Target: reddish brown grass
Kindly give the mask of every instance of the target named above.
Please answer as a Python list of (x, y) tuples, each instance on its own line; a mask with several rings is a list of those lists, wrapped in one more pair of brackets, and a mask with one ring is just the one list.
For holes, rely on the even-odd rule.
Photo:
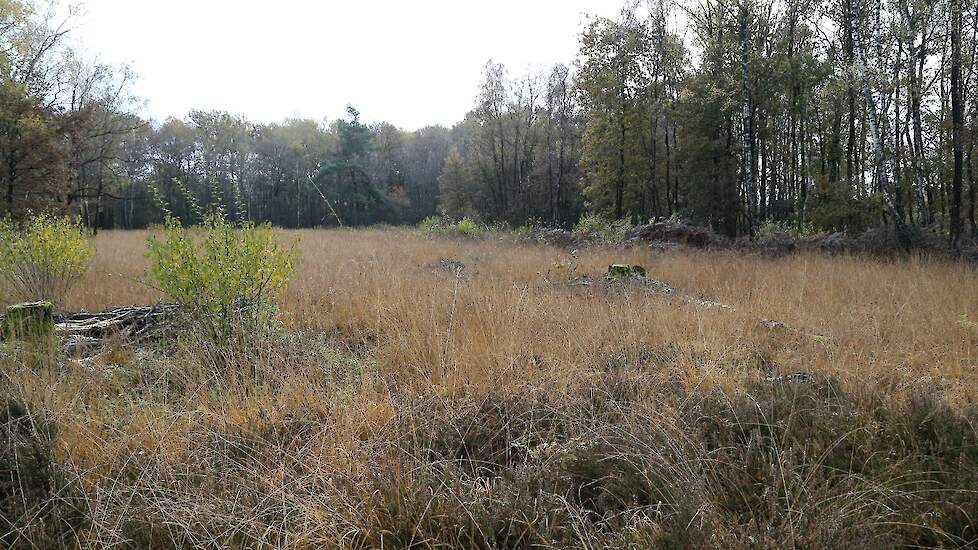
[[(203, 363), (190, 346), (167, 346), (165, 354), (116, 345), (92, 363), (68, 360), (29, 367), (21, 360), (4, 362), (6, 388), (60, 428), (51, 447), (85, 518), (73, 535), (85, 545), (294, 547), (467, 546), (483, 547), (665, 545), (718, 547), (925, 544), (961, 545), (974, 527), (927, 526), (928, 486), (903, 486), (901, 465), (932, 456), (917, 448), (905, 458), (877, 464), (893, 441), (917, 441), (919, 425), (902, 437), (897, 419), (881, 429), (887, 418), (911, 417), (921, 393), (952, 409), (948, 427), (975, 405), (977, 332), (960, 318), (978, 319), (978, 273), (963, 264), (915, 259), (883, 260), (809, 255), (770, 260), (725, 253), (594, 248), (577, 252), (507, 241), (435, 239), (405, 230), (321, 231), (282, 231), (282, 239), (297, 239), (301, 257), (295, 280), (282, 300), (282, 316), (289, 333), (240, 352), (241, 371), (227, 372)], [(146, 232), (106, 232), (97, 236), (95, 265), (67, 301), (68, 310), (151, 303), (161, 298), (144, 280)], [(567, 285), (569, 276), (601, 275), (611, 262), (642, 263), (651, 276), (690, 294), (733, 305), (737, 311), (700, 308), (629, 285), (610, 288)], [(811, 374), (828, 389), (773, 390), (768, 378), (797, 371)], [(17, 522), (20, 541), (42, 541), (43, 521)], [(772, 439), (738, 419), (757, 414), (780, 435)], [(460, 276), (435, 266), (444, 257), (466, 265)], [(756, 322), (757, 317), (776, 319), (799, 330), (770, 329)], [(649, 489), (636, 495), (592, 477)], [(831, 463), (840, 446), (847, 448), (848, 466)], [(744, 483), (770, 487), (755, 499)]]
[[(948, 381), (948, 389), (968, 400), (966, 388), (974, 388), (978, 334), (960, 323), (961, 316), (978, 320), (978, 272), (965, 264), (916, 258), (891, 260), (803, 255), (772, 260), (729, 253), (688, 252), (654, 253), (644, 249), (589, 249), (572, 256), (568, 251), (496, 240), (472, 241), (432, 239), (407, 231), (304, 231), (282, 231), (284, 240), (297, 240), (301, 253), (298, 274), (283, 302), (283, 311), (293, 324), (312, 330), (333, 330), (353, 338), (384, 337), (372, 351), (400, 367), (426, 374), (464, 369), (467, 383), (484, 373), (496, 376), (536, 354), (568, 368), (585, 366), (611, 348), (682, 341), (708, 347), (720, 354), (761, 346), (777, 355), (776, 361), (789, 370), (830, 369), (833, 374), (859, 372), (861, 377), (924, 377)], [(162, 296), (146, 284), (145, 232), (106, 232), (99, 234), (93, 268), (68, 300), (67, 309), (103, 309), (111, 306), (151, 303)], [(691, 294), (736, 306), (738, 313), (698, 309), (631, 292), (613, 294), (578, 291), (556, 284), (569, 272), (554, 265), (574, 263), (578, 274), (600, 275), (610, 263), (625, 261), (645, 265), (653, 277)], [(807, 342), (778, 333), (769, 334), (750, 320), (755, 317), (775, 319), (804, 331), (831, 336), (831, 343)], [(466, 277), (456, 283), (450, 273), (434, 273), (431, 266), (442, 258), (455, 258), (467, 266)]]

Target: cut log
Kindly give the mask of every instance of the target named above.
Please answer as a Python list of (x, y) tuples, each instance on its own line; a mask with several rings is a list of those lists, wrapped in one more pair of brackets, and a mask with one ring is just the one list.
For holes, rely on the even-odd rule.
[(606, 275), (606, 279), (611, 280), (625, 280), (635, 278), (646, 278), (646, 272), (645, 268), (639, 265), (623, 264), (614, 264), (609, 267)]
[(37, 342), (51, 339), (54, 335), (53, 306), (51, 302), (42, 301), (12, 305), (7, 308), (5, 316), (0, 323), (0, 332), (4, 339)]

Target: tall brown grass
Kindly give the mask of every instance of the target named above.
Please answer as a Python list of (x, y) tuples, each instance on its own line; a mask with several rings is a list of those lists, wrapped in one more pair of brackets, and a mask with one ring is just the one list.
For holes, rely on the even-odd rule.
[[(51, 458), (34, 503), (22, 497), (0, 529), (0, 541), (14, 546), (233, 547), (816, 547), (967, 546), (977, 538), (976, 366), (978, 274), (963, 264), (920, 259), (879, 260), (809, 255), (770, 260), (727, 253), (595, 248), (574, 252), (501, 240), (439, 240), (403, 230), (287, 231), (301, 243), (298, 273), (281, 306), (286, 330), (236, 351), (239, 370), (205, 364), (191, 346), (171, 341), (144, 350), (117, 341), (93, 360), (68, 359), (36, 365), (11, 348), (4, 350), (1, 390), (29, 410), (26, 416), (58, 427), (55, 434), (7, 421), (13, 449), (49, 449)], [(68, 300), (68, 309), (97, 309), (157, 301), (161, 295), (145, 282), (145, 232), (101, 232), (93, 268)], [(568, 285), (570, 277), (600, 276), (611, 262), (644, 264), (651, 276), (692, 295), (730, 304), (736, 311), (698, 307), (633, 286)], [(761, 317), (779, 320), (795, 330), (771, 329), (755, 321)], [(465, 264), (461, 272), (438, 267), (444, 257)], [(778, 376), (799, 372), (812, 375), (799, 383)]]

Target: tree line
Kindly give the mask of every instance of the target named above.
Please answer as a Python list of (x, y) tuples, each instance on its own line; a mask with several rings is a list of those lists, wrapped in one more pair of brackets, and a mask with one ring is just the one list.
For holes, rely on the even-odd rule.
[(452, 128), (433, 126), (409, 132), (387, 123), (365, 124), (352, 106), (342, 118), (327, 122), (298, 119), (259, 124), (225, 111), (199, 111), (157, 124), (137, 117), (129, 70), (88, 62), (65, 43), (66, 26), (27, 2), (1, 0), (0, 5), (0, 212), (16, 216), (33, 209), (75, 210), (92, 227), (143, 227), (161, 220), (160, 201), (180, 217), (193, 218), (189, 206), (194, 200), (239, 205), (234, 211), (250, 219), (290, 227), (415, 222), (434, 214), (513, 224), (573, 225), (584, 212), (637, 222), (678, 215), (731, 236), (752, 236), (766, 222), (800, 230), (861, 230), (886, 223), (906, 242), (920, 226), (944, 232), (953, 244), (976, 232), (975, 201), (976, 47), (978, 43), (978, 2), (971, 0), (725, 0), (628, 2), (618, 18), (588, 18), (582, 30), (578, 57), (542, 72), (512, 76), (504, 65), (489, 61), (472, 110)]

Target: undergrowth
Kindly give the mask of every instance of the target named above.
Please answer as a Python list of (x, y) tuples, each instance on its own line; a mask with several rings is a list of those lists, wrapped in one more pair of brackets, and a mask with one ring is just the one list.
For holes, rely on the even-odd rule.
[[(165, 443), (123, 441), (139, 427), (135, 418), (118, 424), (106, 444), (131, 446), (126, 462), (73, 472), (88, 481), (69, 489), (65, 469), (52, 455), (50, 423), (31, 419), (15, 396), (3, 423), (13, 442), (4, 456), (6, 539), (14, 546), (58, 540), (67, 547), (116, 541), (133, 548), (170, 548), (191, 545), (446, 548), (612, 547), (659, 548), (965, 547), (978, 540), (974, 518), (978, 511), (978, 410), (951, 408), (922, 389), (903, 400), (890, 400), (872, 386), (855, 384), (846, 389), (830, 378), (803, 382), (758, 380), (736, 390), (676, 390), (663, 375), (646, 377), (616, 367), (568, 394), (530, 385), (467, 391), (450, 398), (400, 387), (353, 357), (329, 352), (330, 344), (303, 341), (257, 354), (251, 361), (267, 364), (260, 378), (251, 381), (228, 379), (218, 387), (203, 365), (168, 372), (165, 383), (157, 366), (144, 365), (140, 378), (121, 383), (110, 418), (127, 419), (142, 407), (157, 410), (191, 407), (200, 391), (214, 392), (196, 405), (230, 407), (241, 411), (232, 423), (205, 415), (192, 418)], [(310, 350), (299, 360), (279, 360), (287, 348)], [(106, 516), (114, 520), (92, 531), (84, 527)]]

